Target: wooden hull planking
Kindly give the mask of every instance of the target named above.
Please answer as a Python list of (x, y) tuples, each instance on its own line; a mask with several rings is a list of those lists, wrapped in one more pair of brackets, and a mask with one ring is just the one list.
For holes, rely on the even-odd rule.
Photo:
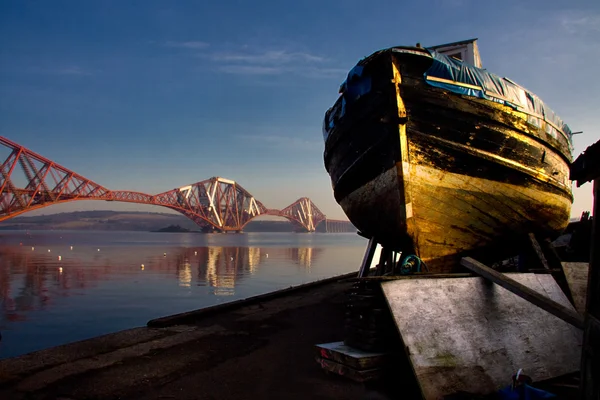
[[(501, 104), (451, 93), (425, 84), (421, 73), (416, 73), (406, 60), (392, 56), (390, 61), (392, 86), (390, 96), (395, 98), (395, 103), (388, 113), (398, 113), (398, 123), (391, 131), (388, 124), (377, 123), (354, 130), (353, 136), (345, 139), (350, 142), (361, 143), (356, 134), (378, 139), (378, 147), (372, 143), (349, 149), (340, 145), (329, 147), (326, 162), (339, 204), (356, 227), (386, 246), (416, 253), (431, 271), (447, 271), (456, 268), (458, 259), (466, 254), (480, 253), (490, 258), (510, 254), (517, 242), (531, 232), (547, 236), (557, 235), (568, 225), (572, 200), (567, 153), (560, 142), (544, 136), (544, 132), (528, 124), (526, 115)], [(352, 191), (346, 188), (353, 183)]]

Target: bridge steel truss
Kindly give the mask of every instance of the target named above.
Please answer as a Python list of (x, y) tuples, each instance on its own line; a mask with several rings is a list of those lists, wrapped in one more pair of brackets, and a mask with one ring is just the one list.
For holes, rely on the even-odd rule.
[(219, 231), (241, 231), (247, 223), (258, 216), (267, 215), (283, 217), (295, 224), (299, 229), (314, 233), (316, 226), (327, 218), (309, 198), (303, 197), (282, 210), (269, 209), (233, 180), (216, 177), (155, 195), (129, 191), (112, 191), (28, 149), (0, 136), (0, 150), (8, 151), (8, 156), (0, 167), (0, 222), (26, 212), (56, 204), (79, 200), (100, 200), (126, 202), (162, 206), (177, 211), (189, 218), (204, 229)]

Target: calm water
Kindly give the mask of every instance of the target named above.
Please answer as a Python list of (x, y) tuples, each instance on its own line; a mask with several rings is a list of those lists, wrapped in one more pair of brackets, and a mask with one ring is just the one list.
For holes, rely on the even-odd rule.
[(251, 233), (238, 235), (179, 233), (50, 231), (0, 231), (0, 330), (3, 337), (0, 343), (0, 358), (10, 357), (49, 347), (146, 324), (149, 319), (205, 307), (347, 272), (357, 271), (367, 242), (356, 234)]

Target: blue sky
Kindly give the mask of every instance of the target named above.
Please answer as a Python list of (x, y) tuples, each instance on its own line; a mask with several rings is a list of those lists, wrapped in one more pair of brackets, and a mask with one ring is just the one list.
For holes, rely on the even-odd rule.
[[(321, 123), (324, 112), (336, 100), (338, 86), (354, 63), (378, 49), (395, 45), (433, 45), (477, 37), (483, 64), (488, 70), (510, 78), (536, 93), (576, 131), (585, 131), (575, 137), (575, 155), (600, 138), (600, 80), (597, 73), (600, 60), (600, 1), (506, 1), (434, 0), (426, 2), (390, 1), (221, 1), (217, 2), (159, 1), (51, 1), (3, 0), (0, 4), (0, 134), (27, 147), (111, 189), (157, 193), (219, 175), (237, 181), (270, 208), (282, 208), (303, 196), (309, 196), (329, 218), (345, 218), (334, 200), (328, 175), (323, 168)], [(144, 206), (98, 202), (79, 202), (44, 209), (44, 213), (92, 208), (103, 209), (152, 210)], [(574, 216), (591, 207), (591, 184), (575, 190)]]

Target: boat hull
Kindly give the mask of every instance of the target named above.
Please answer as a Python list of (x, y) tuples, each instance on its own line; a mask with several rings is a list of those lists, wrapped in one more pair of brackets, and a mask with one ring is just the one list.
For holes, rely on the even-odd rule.
[[(336, 199), (354, 225), (364, 234), (374, 237), (386, 247), (417, 254), (425, 263), (430, 271), (449, 271), (457, 268), (460, 257), (469, 254), (488, 260), (499, 259), (513, 253), (529, 232), (550, 238), (558, 235), (568, 224), (572, 199), (568, 177), (568, 149), (558, 140), (550, 140), (541, 129), (527, 124), (527, 117), (501, 104), (459, 95), (426, 84), (422, 78), (423, 60), (410, 56), (385, 55), (380, 67), (389, 66), (390, 89), (377, 91), (385, 111), (376, 118), (364, 117), (376, 111), (369, 110), (362, 116), (348, 108), (348, 122), (332, 132), (326, 143), (325, 163), (331, 176)], [(360, 110), (365, 110), (365, 104), (378, 103), (366, 97)], [(380, 115), (393, 115), (386, 119)]]

